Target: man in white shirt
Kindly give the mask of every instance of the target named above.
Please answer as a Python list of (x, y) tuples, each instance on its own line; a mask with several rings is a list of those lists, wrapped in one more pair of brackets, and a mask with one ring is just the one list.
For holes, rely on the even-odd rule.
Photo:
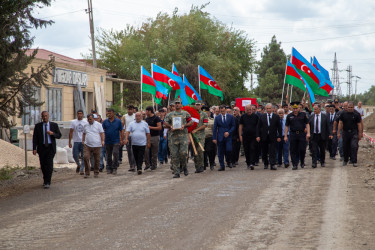
[(128, 144), (129, 140), (129, 135), (132, 134), (132, 148), (137, 167), (137, 172), (139, 175), (142, 174), (142, 164), (143, 164), (146, 147), (146, 144), (148, 149), (151, 147), (151, 143), (150, 139), (151, 139), (149, 126), (146, 122), (142, 120), (142, 113), (138, 111), (135, 115), (136, 120), (130, 123), (128, 127), (126, 129), (125, 140), (125, 144)]
[(90, 173), (90, 157), (92, 152), (94, 158), (94, 177), (98, 177), (99, 173), (100, 157), (101, 153), (101, 149), (104, 145), (104, 131), (102, 126), (99, 122), (95, 121), (93, 115), (91, 114), (87, 116), (88, 122), (84, 128), (82, 139), (82, 143), (84, 144), (84, 154), (85, 170), (85, 174), (84, 178), (89, 177)]
[(362, 107), (362, 103), (360, 100), (355, 108), (356, 111), (360, 114), (362, 119), (364, 118), (364, 109)]
[[(83, 161), (84, 156), (82, 140), (82, 136), (84, 128), (87, 123), (88, 122), (83, 120), (83, 111), (78, 109), (77, 114), (77, 119), (73, 120), (71, 124), (69, 135), (69, 147), (71, 148), (73, 147), (73, 157), (77, 165), (76, 169), (76, 173), (80, 173), (82, 176), (84, 173), (84, 159)], [(81, 155), (81, 161), (80, 163), (79, 155)], [(74, 143), (72, 146), (72, 142), (71, 141), (73, 137), (73, 141)]]
[[(122, 122), (125, 132), (131, 122), (135, 121), (135, 115), (134, 113), (135, 109), (133, 105), (129, 105), (127, 106), (128, 110), (127, 114), (124, 115), (122, 119)], [(136, 161), (135, 163), (134, 155), (132, 149), (132, 138), (130, 133), (129, 135), (128, 142), (126, 145), (126, 149), (127, 149), (129, 165), (130, 165), (129, 171), (135, 171)]]

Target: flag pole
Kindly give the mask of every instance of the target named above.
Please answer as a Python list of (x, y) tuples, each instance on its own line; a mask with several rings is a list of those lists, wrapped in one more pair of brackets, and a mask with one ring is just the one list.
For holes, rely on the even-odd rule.
[(201, 97), (201, 93), (200, 80), (200, 72), (199, 68), (200, 70), (200, 65), (198, 65), (198, 82), (199, 90), (199, 94)]
[(141, 103), (140, 108), (142, 112), (142, 107), (143, 95), (142, 82), (143, 68), (141, 65), (141, 80), (140, 78), (141, 82)]
[(293, 84), (291, 87), (290, 101), (290, 103), (291, 103), (293, 92)]
[[(279, 105), (282, 105), (284, 94), (285, 87), (285, 83), (287, 68), (287, 62), (286, 64), (285, 72), (284, 76), (284, 80), (282, 93), (281, 104)], [(286, 56), (287, 61), (288, 61), (287, 57)]]

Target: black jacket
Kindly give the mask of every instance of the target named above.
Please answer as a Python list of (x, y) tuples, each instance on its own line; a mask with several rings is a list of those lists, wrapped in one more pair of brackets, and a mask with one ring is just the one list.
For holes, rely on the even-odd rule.
[(257, 130), (256, 137), (260, 137), (261, 141), (267, 140), (266, 139), (269, 134), (270, 140), (276, 140), (277, 138), (281, 138), (282, 133), (282, 129), (280, 121), (280, 117), (277, 114), (273, 113), (271, 119), (269, 128), (267, 119), (268, 113), (263, 113), (265, 114), (261, 114), (258, 124)]
[[(39, 151), (44, 149), (45, 148), (44, 143), (43, 124), (43, 122), (40, 122), (35, 125), (33, 137), (33, 150), (35, 150)], [(58, 123), (50, 122), (50, 132), (51, 130), (54, 134), (50, 136), (52, 145), (54, 153), (56, 153), (56, 139), (60, 139), (61, 137), (61, 133), (57, 124)]]
[[(324, 140), (328, 140), (328, 136), (332, 135), (332, 131), (330, 128), (330, 123), (329, 119), (325, 114), (321, 113), (320, 112), (321, 122), (321, 132), (320, 130), (321, 138)], [(311, 115), (309, 119), (310, 131), (311, 136), (312, 138), (314, 134), (315, 124), (315, 113)]]

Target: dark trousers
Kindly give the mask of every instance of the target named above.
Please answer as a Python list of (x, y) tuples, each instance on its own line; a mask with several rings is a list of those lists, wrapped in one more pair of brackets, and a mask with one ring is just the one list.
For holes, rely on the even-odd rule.
[(259, 156), (257, 153), (256, 145), (258, 145), (258, 143), (256, 140), (255, 135), (254, 137), (242, 135), (243, 140), (243, 144), (246, 161), (247, 166), (252, 165), (256, 164), (257, 156), (259, 161)]
[(123, 156), (123, 149), (124, 145), (120, 145), (122, 146), (119, 146), (119, 161), (122, 162)]
[(282, 140), (281, 141), (276, 143), (277, 147), (276, 149), (277, 149), (276, 153), (277, 159), (277, 163), (278, 165), (282, 165), (284, 159), (284, 164), (289, 164), (289, 149), (290, 145), (289, 134), (288, 136), (288, 141), (286, 142), (283, 140), (284, 136), (282, 136)]
[(262, 151), (261, 146), (259, 142), (255, 141), (255, 163), (259, 163), (259, 160), (262, 154)]
[(142, 146), (132, 145), (132, 149), (133, 153), (137, 168), (137, 170), (142, 170), (142, 166), (145, 154), (145, 152), (146, 146)]
[(212, 142), (212, 135), (211, 137), (205, 138), (205, 143), (204, 150), (205, 148), (204, 155), (204, 166), (208, 167), (208, 163), (211, 166), (213, 166), (215, 162), (216, 150), (216, 144)]
[(52, 144), (49, 144), (48, 147), (40, 148), (38, 147), (37, 153), (38, 152), (41, 169), (41, 170), (43, 174), (44, 184), (51, 184), (51, 180), (53, 171), (53, 159), (55, 155)]
[(119, 150), (120, 144), (105, 144), (106, 151), (107, 157), (107, 169), (110, 170), (117, 169), (119, 165), (118, 159), (119, 155)]
[(347, 162), (349, 161), (349, 156), (352, 163), (357, 163), (358, 142), (358, 131), (354, 130), (350, 132), (344, 131), (342, 133), (343, 145), (344, 157), (344, 161)]
[(227, 164), (231, 163), (232, 144), (232, 139), (229, 137), (225, 138), (224, 137), (223, 141), (217, 142), (218, 146), (218, 155), (220, 166), (221, 168), (225, 168), (224, 160), (224, 156), (227, 163)]
[(325, 163), (325, 156), (326, 140), (324, 140), (321, 136), (321, 134), (313, 134), (311, 139), (312, 147), (312, 164), (317, 164), (317, 163), (318, 158), (321, 163)]
[(237, 139), (232, 139), (232, 158), (231, 162), (234, 163), (238, 162), (239, 158), (240, 149), (241, 145), (241, 141), (240, 143), (239, 138), (235, 138)]
[(276, 165), (276, 140), (271, 140), (268, 135), (266, 139), (266, 140), (261, 141), (262, 153), (262, 160), (264, 164), (266, 166), (270, 164), (272, 166)]
[(296, 134), (295, 132), (291, 132), (290, 137), (290, 151), (291, 159), (293, 166), (297, 166), (300, 160), (301, 164), (304, 164), (305, 157), (306, 151), (306, 144), (307, 146), (306, 139), (306, 133), (302, 133)]
[(336, 133), (333, 137), (333, 138), (331, 141), (330, 149), (331, 147), (330, 156), (331, 157), (335, 157), (337, 153), (338, 146), (338, 142), (337, 135)]

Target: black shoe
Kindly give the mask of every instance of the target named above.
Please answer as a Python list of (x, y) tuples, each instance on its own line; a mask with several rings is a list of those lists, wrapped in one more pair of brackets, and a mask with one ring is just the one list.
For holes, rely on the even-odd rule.
[(305, 166), (305, 164), (303, 163), (301, 163), (301, 168), (304, 168)]
[(210, 170), (214, 170), (214, 165), (210, 165)]
[(271, 170), (277, 170), (277, 169), (273, 164), (270, 169)]
[(204, 172), (202, 167), (201, 167), (197, 169), (196, 169), (195, 173), (200, 173)]
[(268, 169), (268, 165), (264, 165), (264, 169)]
[[(317, 166), (317, 164), (312, 164), (312, 168), (316, 168)], [(302, 167), (302, 166), (301, 165), (301, 167)]]
[(238, 164), (238, 162), (236, 162), (235, 161), (234, 166), (237, 166)]
[(325, 163), (321, 163), (321, 167), (325, 167)]
[(337, 159), (334, 157), (330, 157), (330, 159), (335, 160)]
[(150, 170), (151, 169), (152, 170), (156, 170), (157, 167), (155, 166), (151, 166)]
[(103, 172), (103, 168), (99, 168), (99, 172)]
[(91, 166), (90, 171), (94, 171), (94, 168), (92, 167)]
[(289, 167), (289, 164), (286, 164), (284, 165), (286, 169), (287, 168)]
[(131, 168), (127, 171), (134, 172), (135, 172), (135, 168)]
[(218, 171), (225, 171), (225, 168), (219, 168)]
[(146, 166), (144, 169), (145, 172), (147, 170), (150, 169), (150, 166)]
[(343, 161), (343, 166), (346, 166), (347, 164), (347, 162), (345, 161)]
[(79, 173), (80, 172), (80, 168), (81, 167), (77, 166), (76, 171), (76, 173)]
[(299, 168), (297, 166), (293, 166), (292, 170), (297, 170)]
[(228, 167), (231, 168), (232, 168), (232, 163), (228, 163)]
[(165, 161), (165, 163), (168, 163), (168, 158), (166, 158)]
[(180, 174), (174, 174), (173, 178), (180, 178)]
[(259, 162), (257, 162), (256, 161), (255, 166), (258, 166), (259, 164)]
[(140, 175), (142, 174), (142, 170), (138, 170), (137, 172), (139, 176)]
[(187, 168), (185, 168), (184, 171), (183, 171), (185, 176), (188, 176), (189, 173)]
[(254, 170), (254, 166), (252, 165), (250, 165), (250, 170)]
[(165, 163), (162, 161), (158, 162), (162, 165)]

